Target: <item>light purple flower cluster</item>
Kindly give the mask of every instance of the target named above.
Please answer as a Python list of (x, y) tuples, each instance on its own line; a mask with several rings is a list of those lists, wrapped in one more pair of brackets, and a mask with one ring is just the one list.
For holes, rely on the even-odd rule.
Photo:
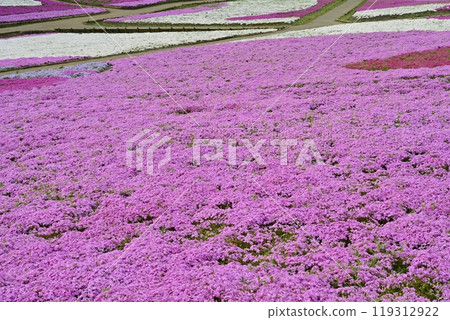
[[(448, 231), (450, 141), (448, 133), (450, 91), (448, 87), (450, 66), (380, 71), (347, 69), (345, 65), (371, 59), (380, 59), (450, 45), (450, 32), (422, 32), (414, 31), (252, 41), (183, 48), (114, 61), (110, 71), (23, 91), (3, 91), (0, 98), (0, 301), (407, 301), (450, 300), (449, 238)], [(291, 163), (299, 149), (289, 149), (287, 166), (280, 166), (279, 147), (265, 145), (260, 151), (267, 164), (259, 166), (245, 148), (238, 148), (237, 158), (251, 160), (247, 166), (233, 166), (223, 161), (202, 162), (199, 166), (192, 162), (192, 142), (194, 138), (250, 140), (254, 144), (261, 139), (313, 139), (326, 164), (296, 167)], [(172, 160), (152, 177), (125, 165), (125, 142), (144, 128), (172, 137)], [(184, 107), (179, 107), (143, 71), (141, 65)], [(284, 92), (318, 57), (322, 57), (288, 92)], [(322, 53), (339, 37), (332, 50)]]
[(43, 57), (41, 58), (26, 58), (10, 59), (6, 59), (0, 60), (0, 71), (12, 70), (25, 67), (31, 67), (44, 65), (57, 63), (69, 61), (74, 60), (82, 59), (85, 57)]
[[(104, 21), (111, 22), (120, 22), (134, 20), (139, 20), (157, 17), (175, 15), (183, 14), (200, 12), (205, 11), (216, 10), (226, 6), (227, 4), (226, 2), (218, 4), (209, 4), (188, 8), (172, 10), (158, 12), (152, 13), (135, 15), (122, 17), (119, 18), (107, 19)], [(138, 22), (140, 21), (135, 21)]]
[(369, 0), (364, 3), (365, 4), (356, 10), (359, 11), (363, 11), (369, 9), (377, 9), (394, 8), (406, 6), (413, 6), (429, 4), (448, 3), (448, 0)]
[(227, 20), (245, 20), (266, 19), (283, 18), (294, 17), (298, 17), (300, 18), (312, 13), (320, 9), (333, 2), (335, 0), (318, 0), (317, 4), (311, 7), (301, 10), (292, 11), (286, 12), (282, 12), (266, 14), (262, 15), (252, 16), (236, 17), (230, 18)]
[(42, 20), (62, 17), (82, 15), (86, 15), (86, 13), (93, 14), (104, 12), (106, 12), (106, 9), (84, 7), (82, 10), (78, 5), (48, 0), (40, 0), (42, 6), (9, 7), (0, 7), (0, 23), (10, 23), (37, 20)]
[(5, 79), (18, 79), (41, 78), (50, 77), (73, 78), (88, 75), (95, 73), (99, 73), (107, 70), (112, 66), (108, 63), (102, 62), (90, 62), (73, 66), (65, 67), (58, 69), (50, 69), (24, 73), (2, 76), (0, 78)]
[(92, 62), (56, 69), (52, 69), (8, 75), (4, 76), (0, 76), (0, 92), (6, 91), (25, 90), (30, 90), (34, 88), (41, 88), (41, 87), (63, 81), (70, 78), (75, 78), (102, 72), (108, 70), (112, 66), (108, 63), (102, 62)]

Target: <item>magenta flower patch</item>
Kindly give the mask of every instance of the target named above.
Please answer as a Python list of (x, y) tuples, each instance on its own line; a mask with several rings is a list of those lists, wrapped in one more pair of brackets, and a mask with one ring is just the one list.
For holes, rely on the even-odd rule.
[(426, 67), (427, 68), (432, 68), (442, 66), (450, 65), (450, 46), (440, 47), (434, 50), (427, 50), (420, 52), (413, 52), (400, 55), (383, 59), (366, 60), (362, 62), (354, 63), (345, 66), (352, 69), (371, 70), (384, 70), (384, 71), (392, 69), (413, 69)]
[[(450, 301), (448, 193), (450, 153), (448, 131), (449, 65), (421, 68), (372, 71), (345, 68), (349, 63), (393, 57), (450, 46), (450, 32), (413, 31), (262, 40), (182, 48), (113, 61), (109, 71), (72, 78), (36, 89), (20, 89), (20, 79), (1, 80), (19, 89), (0, 92), (0, 301)], [(127, 165), (128, 141), (145, 128), (170, 138), (171, 160), (152, 176)], [(312, 160), (298, 167), (293, 161), (299, 151), (288, 147), (287, 166), (280, 166), (280, 147), (265, 144), (258, 150), (265, 161), (264, 165), (242, 145), (245, 138), (254, 146), (261, 140), (313, 139), (323, 158), (324, 165), (318, 165)], [(232, 165), (224, 161), (193, 162), (193, 139), (236, 139), (236, 158), (246, 165)], [(297, 79), (319, 56), (320, 60), (301, 77)], [(31, 81), (52, 81), (42, 77)], [(158, 81), (157, 85), (141, 68)]]
[(8, 91), (25, 90), (32, 90), (33, 88), (38, 89), (42, 87), (57, 83), (66, 80), (61, 77), (48, 77), (46, 78), (41, 78), (7, 79), (0, 79), (0, 92)]

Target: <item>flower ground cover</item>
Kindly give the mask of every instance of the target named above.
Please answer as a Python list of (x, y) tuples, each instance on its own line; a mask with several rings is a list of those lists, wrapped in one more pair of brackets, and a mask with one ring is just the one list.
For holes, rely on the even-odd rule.
[(0, 92), (14, 90), (29, 90), (35, 88), (40, 88), (47, 85), (52, 84), (66, 80), (66, 79), (80, 77), (97, 73), (103, 72), (109, 69), (111, 65), (103, 62), (90, 62), (68, 67), (64, 67), (59, 69), (53, 69), (36, 71), (4, 76), (0, 76)]
[[(185, 48), (111, 62), (112, 68), (106, 72), (46, 85), (37, 90), (0, 92), (1, 153), (0, 172), (0, 300), (25, 301), (89, 300), (180, 301), (407, 301), (450, 300), (448, 249), (448, 166), (450, 159), (448, 135), (449, 66), (381, 71), (353, 70), (344, 65), (370, 59), (385, 59), (415, 51), (431, 50), (450, 45), (450, 32), (411, 32), (356, 34), (344, 35), (317, 65), (274, 105), (275, 100), (338, 36), (276, 39)], [(326, 165), (279, 166), (279, 148), (265, 145), (261, 151), (267, 162), (264, 166), (252, 161), (247, 166), (233, 166), (217, 161), (192, 164), (192, 137), (250, 139), (288, 138), (314, 139)], [(171, 137), (173, 160), (153, 177), (125, 166), (125, 142), (145, 127)], [(138, 68), (141, 64), (186, 108), (182, 110)], [(251, 156), (242, 148), (237, 148), (239, 160)]]
[(20, 6), (40, 6), (43, 4), (39, 1), (35, 0), (2, 0), (0, 3), (0, 7), (13, 6), (19, 7)]
[(446, 0), (399, 0), (395, 1), (387, 0), (368, 0), (361, 7), (357, 9), (353, 16), (360, 19), (388, 16), (399, 16), (417, 13), (420, 13), (432, 11), (437, 11), (443, 7), (443, 5), (449, 2)]
[(450, 65), (450, 47), (439, 47), (438, 49), (428, 50), (420, 52), (414, 52), (403, 54), (398, 56), (390, 57), (386, 59), (377, 59), (360, 62), (347, 65), (346, 67), (355, 69), (370, 70), (385, 70), (402, 68), (403, 69), (409, 69), (426, 67), (430, 68), (447, 65)]
[[(145, 22), (149, 22), (149, 18), (183, 15), (206, 11), (221, 9), (229, 4), (226, 2), (216, 4), (208, 4), (195, 7), (165, 11), (154, 13), (131, 16), (105, 20), (111, 22), (124, 22), (128, 23)], [(333, 2), (333, 0), (318, 0), (315, 5), (299, 10), (294, 11), (272, 12), (267, 14), (231, 17), (226, 20), (233, 21), (279, 19), (290, 18), (289, 22), (296, 20), (292, 18), (301, 18), (320, 9)]]
[(105, 21), (110, 22), (125, 22), (132, 23), (137, 22), (140, 20), (156, 17), (189, 13), (193, 13), (205, 11), (215, 10), (223, 7), (227, 5), (227, 2), (216, 4), (207, 4), (188, 8), (171, 10), (145, 14), (136, 15), (110, 19), (106, 19)]
[(434, 19), (404, 19), (400, 20), (368, 22), (363, 22), (351, 24), (346, 24), (323, 27), (318, 28), (294, 31), (290, 31), (272, 35), (263, 36), (262, 38), (269, 39), (297, 37), (306, 37), (326, 35), (333, 35), (354, 34), (380, 32), (400, 32), (417, 30), (420, 31), (446, 31), (450, 30), (450, 22), (445, 20), (441, 21)]
[(40, 58), (26, 58), (10, 59), (6, 59), (0, 60), (0, 71), (12, 70), (21, 68), (26, 67), (38, 66), (56, 63), (68, 61), (81, 59), (83, 57), (44, 57)]
[(429, 4), (441, 4), (446, 4), (449, 2), (446, 0), (368, 0), (357, 10), (362, 10), (360, 11), (371, 9), (380, 9), (393, 8), (413, 6)]
[(131, 34), (119, 33), (56, 33), (0, 39), (0, 46), (2, 46), (0, 53), (0, 61), (13, 59), (30, 58), (67, 57), (71, 55), (76, 58), (83, 57), (99, 57), (166, 47), (220, 39), (236, 36), (250, 35), (274, 31), (276, 29), (249, 29), (245, 30), (236, 30), (193, 32), (170, 32), (136, 33)]
[[(215, 10), (211, 10), (196, 12), (185, 12), (174, 15), (170, 10), (161, 12), (165, 16), (158, 16), (147, 18), (126, 21), (128, 22), (151, 23), (184, 24), (198, 24), (203, 25), (226, 24), (250, 24), (271, 23), (290, 23), (298, 19), (296, 13), (318, 5), (318, 0), (282, 0), (276, 1), (254, 0), (239, 0), (227, 2), (226, 6), (219, 7)], [(250, 19), (250, 16), (255, 16), (255, 19)], [(239, 16), (244, 18), (238, 20)], [(264, 16), (274, 14), (274, 16)]]
[(87, 13), (92, 14), (106, 12), (106, 10), (101, 8), (96, 8), (84, 7), (82, 10), (78, 5), (49, 0), (38, 0), (42, 5), (20, 6), (0, 6), (0, 23), (11, 23), (28, 21), (52, 19), (54, 18), (83, 15)]
[(98, 73), (108, 70), (111, 66), (107, 63), (101, 62), (87, 62), (89, 63), (84, 63), (73, 66), (58, 68), (60, 69), (53, 69), (43, 70), (3, 76), (0, 77), (2, 79), (22, 79), (39, 78), (54, 77), (67, 78), (71, 78)]
[(316, 5), (310, 7), (305, 9), (293, 11), (283, 12), (275, 12), (267, 14), (259, 15), (255, 15), (240, 17), (234, 17), (227, 19), (232, 21), (235, 20), (243, 20), (266, 19), (281, 18), (294, 17), (301, 18), (320, 9), (333, 2), (335, 0), (318, 0)]

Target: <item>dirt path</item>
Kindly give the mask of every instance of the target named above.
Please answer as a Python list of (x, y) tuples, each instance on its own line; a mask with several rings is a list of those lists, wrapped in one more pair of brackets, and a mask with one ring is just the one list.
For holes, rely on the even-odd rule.
[[(301, 25), (288, 26), (272, 33), (281, 33), (296, 30), (302, 30), (333, 25), (342, 24), (336, 20), (359, 4), (361, 0), (347, 0), (347, 1), (325, 13), (314, 20), (308, 23)], [(72, 28), (87, 27), (83, 24), (90, 20), (88, 16), (47, 22), (35, 23), (23, 26), (0, 29), (0, 37), (4, 29), (10, 29), (9, 32), (16, 31), (36, 31), (45, 32), (54, 31), (55, 28)], [(151, 49), (129, 54), (120, 54), (111, 56), (95, 58), (88, 58), (82, 62), (106, 62), (112, 60), (138, 56), (154, 52), (171, 50), (178, 47), (191, 47), (229, 42), (239, 39), (255, 39), (270, 33), (260, 34), (230, 38), (221, 40), (209, 41), (193, 44), (169, 47), (167, 48)], [(132, 14), (145, 13), (152, 12), (174, 7), (175, 3), (170, 3), (165, 5), (155, 6), (133, 10), (111, 9), (109, 13), (94, 16), (95, 19), (101, 18), (101, 19), (124, 16)], [(52, 69), (79, 64), (79, 61), (54, 64), (45, 66), (31, 67), (12, 71), (0, 72), (0, 75), (4, 75), (48, 69)], [(188, 2), (178, 2), (176, 6), (182, 4), (199, 3), (199, 1), (192, 1)], [(218, 0), (211, 0), (210, 2), (215, 2)], [(145, 29), (141, 27), (140, 30)]]
[(318, 17), (312, 21), (306, 24), (301, 25), (289, 26), (283, 29), (282, 32), (297, 30), (302, 30), (335, 25), (343, 23), (335, 21), (347, 13), (358, 5), (362, 0), (347, 0), (347, 1), (338, 6), (322, 15)]

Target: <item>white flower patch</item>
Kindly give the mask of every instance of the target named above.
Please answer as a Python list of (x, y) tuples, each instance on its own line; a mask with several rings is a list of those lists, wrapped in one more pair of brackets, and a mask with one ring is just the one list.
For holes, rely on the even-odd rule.
[(248, 35), (276, 31), (276, 29), (250, 29), (246, 30), (238, 30), (190, 32), (169, 32), (147, 33), (118, 33), (114, 34), (96, 33), (76, 34), (78, 33), (48, 34), (4, 39), (0, 39), (0, 60), (37, 57), (62, 57), (73, 56), (96, 57), (107, 56), (130, 52), (134, 52), (160, 48), (177, 45), (194, 43), (202, 41), (214, 40), (237, 36)]
[(440, 3), (438, 4), (428, 4), (412, 6), (406, 6), (391, 8), (373, 9), (355, 12), (353, 15), (356, 18), (362, 19), (365, 18), (372, 18), (386, 16), (399, 16), (407, 14), (419, 13), (423, 12), (434, 11), (444, 5)]
[(279, 0), (275, 1), (261, 0), (239, 0), (230, 2), (225, 6), (216, 10), (205, 11), (164, 16), (137, 20), (129, 20), (123, 22), (156, 23), (179, 24), (198, 24), (202, 25), (219, 24), (250, 24), (273, 23), (289, 23), (298, 19), (297, 17), (281, 18), (246, 20), (226, 20), (230, 18), (261, 15), (273, 13), (294, 11), (306, 9), (317, 4), (318, 0)]
[(40, 1), (34, 0), (1, 0), (0, 3), (0, 7), (5, 7), (9, 6), (14, 7), (35, 6), (42, 6), (42, 4)]
[(271, 39), (297, 37), (308, 37), (329, 35), (352, 34), (363, 33), (384, 32), (419, 31), (450, 31), (450, 20), (426, 19), (405, 19), (403, 20), (394, 20), (386, 21), (366, 22), (337, 25), (303, 30), (293, 31), (271, 35), (262, 36), (255, 39), (245, 40), (239, 40), (236, 42), (266, 39)]

